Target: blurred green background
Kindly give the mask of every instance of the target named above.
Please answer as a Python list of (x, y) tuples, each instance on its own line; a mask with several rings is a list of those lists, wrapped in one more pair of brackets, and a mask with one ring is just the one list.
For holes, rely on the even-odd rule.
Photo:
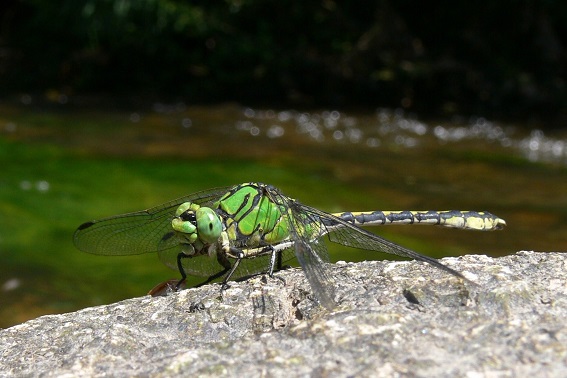
[[(276, 185), (293, 198), (326, 211), (429, 209), (489, 210), (508, 221), (505, 231), (482, 233), (427, 227), (390, 226), (372, 230), (388, 239), (433, 257), (479, 253), (497, 256), (522, 250), (561, 251), (567, 249), (567, 138), (563, 126), (565, 115), (565, 5), (561, 2), (502, 2), (485, 6), (460, 2), (435, 7), (404, 1), (344, 5), (333, 1), (308, 2), (234, 1), (216, 2), (146, 1), (29, 1), (4, 1), (0, 8), (0, 327), (6, 327), (43, 314), (64, 312), (145, 294), (153, 285), (179, 275), (162, 265), (155, 254), (123, 257), (91, 256), (74, 249), (72, 233), (82, 222), (125, 212), (141, 210), (196, 191), (248, 181), (260, 181)], [(333, 260), (353, 261), (391, 257), (329, 245)]]

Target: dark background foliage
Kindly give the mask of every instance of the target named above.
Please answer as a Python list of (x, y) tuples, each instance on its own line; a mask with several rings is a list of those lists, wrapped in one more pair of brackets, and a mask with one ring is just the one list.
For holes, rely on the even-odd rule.
[(475, 114), (523, 119), (539, 118), (560, 119), (567, 114), (566, 76), (567, 2), (550, 0), (512, 0), (480, 3), (463, 0), (436, 3), (382, 0), (360, 2), (267, 0), (184, 1), (176, 0), (4, 0), (0, 5), (0, 95), (8, 96), (19, 93), (55, 91), (69, 95), (126, 96), (206, 102), (231, 101), (280, 104), (284, 106), (398, 106), (432, 115)]

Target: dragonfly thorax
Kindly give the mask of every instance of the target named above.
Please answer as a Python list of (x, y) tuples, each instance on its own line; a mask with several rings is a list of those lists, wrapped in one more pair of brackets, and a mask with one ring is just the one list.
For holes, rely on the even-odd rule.
[(171, 223), (174, 230), (178, 232), (183, 233), (185, 237), (190, 243), (194, 243), (199, 239), (204, 245), (216, 243), (220, 238), (223, 228), (222, 222), (220, 218), (214, 210), (208, 207), (202, 207), (196, 203), (186, 202), (179, 206)]

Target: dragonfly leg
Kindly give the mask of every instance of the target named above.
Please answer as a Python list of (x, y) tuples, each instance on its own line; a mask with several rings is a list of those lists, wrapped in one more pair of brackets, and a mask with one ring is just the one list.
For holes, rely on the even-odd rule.
[(230, 254), (236, 257), (236, 260), (232, 266), (231, 268), (230, 266), (230, 262), (227, 260), (229, 272), (228, 273), (222, 282), (221, 291), (229, 288), (228, 282), (230, 278), (234, 273), (240, 263), (241, 260), (245, 257), (245, 253), (241, 250), (234, 248), (230, 247)]
[[(264, 249), (267, 251), (271, 250), (271, 256), (267, 274), (270, 278), (274, 278), (273, 272), (289, 268), (291, 266), (283, 266), (282, 257), (282, 251), (275, 248), (271, 246), (269, 246)], [(286, 282), (285, 279), (277, 275), (276, 278), (282, 281), (285, 286)]]
[(289, 265), (283, 266), (282, 256), (282, 252), (281, 250), (277, 250), (270, 246), (268, 250), (271, 250), (271, 257), (270, 262), (267, 273), (270, 278), (272, 278), (274, 272), (289, 268), (291, 267)]
[(268, 270), (268, 275), (271, 279), (273, 276), (274, 270), (279, 270), (281, 267), (281, 253), (278, 253), (273, 247), (269, 247), (271, 250), (271, 256), (269, 265)]
[(181, 285), (185, 282), (187, 276), (185, 271), (181, 262), (183, 258), (187, 258), (191, 257), (181, 252), (177, 256), (177, 263), (178, 269), (181, 275), (181, 279), (179, 280), (175, 286), (175, 290), (177, 291)]
[(283, 265), (283, 253), (282, 251), (278, 251), (277, 253), (276, 266), (275, 271), (278, 271), (287, 269), (291, 268), (291, 265)]
[[(207, 284), (223, 276), (232, 269), (231, 265), (229, 260), (227, 259), (225, 254), (221, 253), (217, 254), (217, 261), (224, 269), (210, 276), (203, 282), (195, 286), (199, 287)], [(223, 287), (224, 285), (224, 280), (223, 282)], [(223, 289), (222, 287), (221, 290)]]

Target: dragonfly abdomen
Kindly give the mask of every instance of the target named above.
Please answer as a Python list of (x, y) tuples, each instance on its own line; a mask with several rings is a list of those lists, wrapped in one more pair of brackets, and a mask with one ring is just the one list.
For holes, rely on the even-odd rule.
[(356, 225), (375, 225), (398, 224), (423, 224), (438, 225), (455, 228), (479, 230), (494, 230), (501, 229), (506, 224), (504, 220), (488, 212), (466, 211), (450, 210), (448, 211), (380, 211), (358, 212), (348, 212), (332, 214), (342, 219)]

